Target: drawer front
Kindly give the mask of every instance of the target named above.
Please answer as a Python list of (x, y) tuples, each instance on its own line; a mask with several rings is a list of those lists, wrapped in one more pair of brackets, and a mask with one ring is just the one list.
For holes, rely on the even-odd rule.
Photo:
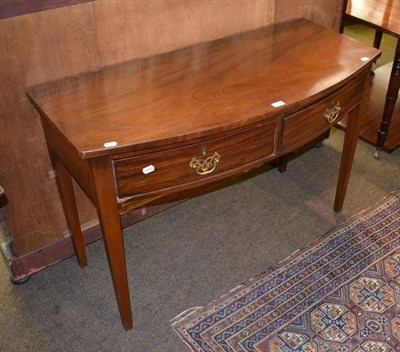
[(179, 148), (122, 159), (113, 160), (116, 187), (119, 198), (135, 196), (139, 197), (154, 192), (179, 188), (188, 188), (214, 181), (224, 177), (224, 173), (237, 169), (239, 174), (240, 169), (245, 169), (248, 164), (267, 157), (274, 153), (274, 145), (276, 125), (276, 121), (261, 125), (238, 133)]
[[(366, 75), (362, 74), (347, 84), (343, 87), (326, 98), (296, 113), (284, 118), (283, 135), (283, 148), (284, 152), (289, 152), (298, 148), (317, 137), (330, 128), (343, 118), (347, 113), (361, 101), (362, 97), (364, 83)], [(335, 120), (329, 122), (327, 117)]]

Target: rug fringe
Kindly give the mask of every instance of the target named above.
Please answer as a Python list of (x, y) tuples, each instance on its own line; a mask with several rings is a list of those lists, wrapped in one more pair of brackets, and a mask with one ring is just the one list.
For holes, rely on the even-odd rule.
[[(244, 283), (242, 284), (240, 284), (230, 290), (229, 293), (231, 293), (235, 291), (235, 290), (242, 289), (244, 287)], [(226, 295), (228, 295), (227, 293)]]
[(184, 311), (175, 317), (170, 320), (171, 325), (174, 325), (185, 319), (196, 312), (203, 307), (193, 307)]

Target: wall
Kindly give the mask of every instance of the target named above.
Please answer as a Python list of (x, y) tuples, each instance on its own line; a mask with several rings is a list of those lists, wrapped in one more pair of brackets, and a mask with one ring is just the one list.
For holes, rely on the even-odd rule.
[[(63, 243), (71, 243), (48, 157), (38, 114), (28, 101), (25, 92), (27, 87), (124, 61), (147, 56), (204, 41), (294, 18), (305, 17), (330, 28), (339, 29), (342, 6), (342, 0), (121, 0), (116, 1), (98, 0), (75, 5), (0, 20), (0, 75), (2, 87), (0, 94), (0, 183), (5, 190), (8, 202), (2, 209), (1, 217), (14, 257), (12, 266), (15, 277), (21, 277), (60, 260), (71, 254), (70, 250), (56, 253), (52, 248)], [(97, 218), (93, 207), (81, 191), (76, 186), (81, 222), (85, 228), (92, 228)]]

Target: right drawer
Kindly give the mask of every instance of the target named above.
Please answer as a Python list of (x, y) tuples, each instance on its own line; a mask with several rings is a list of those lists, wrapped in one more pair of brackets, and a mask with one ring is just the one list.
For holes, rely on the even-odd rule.
[(363, 93), (364, 83), (366, 76), (365, 72), (329, 96), (306, 108), (285, 118), (284, 117), (283, 136), (283, 151), (289, 152), (297, 149), (308, 142), (318, 137), (338, 122), (354, 107), (361, 101)]

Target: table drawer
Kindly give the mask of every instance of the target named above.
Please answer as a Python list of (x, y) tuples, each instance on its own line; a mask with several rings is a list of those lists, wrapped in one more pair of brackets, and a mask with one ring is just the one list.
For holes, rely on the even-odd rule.
[[(319, 136), (338, 122), (361, 101), (362, 97), (363, 87), (366, 75), (362, 74), (347, 84), (343, 87), (326, 98), (296, 113), (284, 118), (283, 137), (283, 148), (284, 152), (289, 152), (296, 149)], [(327, 120), (328, 115), (332, 121)]]
[(222, 178), (231, 171), (245, 169), (247, 165), (258, 160), (266, 158), (274, 152), (276, 121), (260, 125), (237, 133), (199, 143), (164, 151), (126, 158), (113, 161), (116, 186), (119, 198), (134, 196), (141, 196), (158, 191), (195, 186)]

